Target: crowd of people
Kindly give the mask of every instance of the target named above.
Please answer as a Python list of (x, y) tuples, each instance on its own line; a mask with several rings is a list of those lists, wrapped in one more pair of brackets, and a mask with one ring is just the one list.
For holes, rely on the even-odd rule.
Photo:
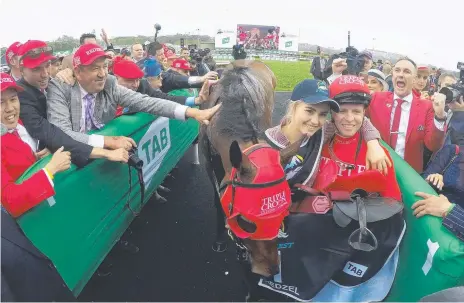
[[(194, 119), (206, 125), (221, 106), (201, 110), (195, 107), (209, 99), (210, 87), (220, 76), (215, 70), (196, 75), (188, 49), (182, 49), (179, 54), (165, 45), (157, 42), (131, 45), (130, 53), (117, 54), (106, 35), (102, 35), (107, 48), (101, 48), (94, 34), (83, 34), (75, 54), (64, 57), (54, 56), (53, 50), (45, 41), (35, 40), (13, 43), (6, 51), (6, 60), (11, 72), (1, 74), (1, 119), (2, 127), (1, 148), (2, 166), (1, 170), (2, 239), (18, 245), (6, 246), (2, 243), (2, 300), (68, 300), (72, 298), (49, 259), (38, 251), (21, 231), (14, 220), (54, 194), (54, 175), (68, 169), (72, 163), (79, 167), (85, 166), (90, 159), (104, 158), (110, 161), (126, 162), (136, 143), (131, 137), (87, 134), (90, 130), (97, 130), (119, 115), (130, 112), (144, 112), (179, 120)], [(381, 195), (402, 200), (390, 153), (378, 143), (381, 138), (438, 192), (439, 196), (418, 192), (420, 200), (412, 206), (416, 217), (428, 215), (442, 218), (444, 226), (464, 242), (464, 96), (446, 104), (444, 93), (429, 94), (431, 86), (436, 92), (457, 82), (456, 76), (418, 65), (407, 57), (394, 62), (379, 62), (374, 69), (372, 54), (365, 52), (361, 54), (365, 61), (361, 76), (344, 75), (347, 65), (346, 59), (336, 59), (330, 63), (322, 56), (314, 58), (311, 71), (316, 80), (305, 79), (295, 87), (286, 114), (281, 123), (265, 132), (267, 141), (280, 150), (301, 140), (301, 150), (284, 167), (290, 185), (301, 184), (323, 191), (338, 176), (354, 176), (370, 169), (381, 170), (386, 176), (387, 188)], [(22, 273), (17, 273), (18, 255), (24, 256), (21, 262), (28, 265), (38, 254), (43, 262), (32, 269), (34, 280), (43, 282), (28, 287), (31, 291), (23, 291)], [(22, 183), (15, 182), (32, 164), (50, 154), (54, 154), (47, 165)], [(193, 94), (173, 95), (169, 93), (181, 89), (195, 89)], [(327, 75), (329, 64), (331, 74)]]

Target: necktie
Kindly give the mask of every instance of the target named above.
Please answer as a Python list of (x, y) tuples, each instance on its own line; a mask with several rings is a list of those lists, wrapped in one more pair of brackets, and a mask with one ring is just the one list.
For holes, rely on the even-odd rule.
[(395, 109), (392, 126), (391, 128), (390, 135), (390, 140), (389, 144), (392, 149), (395, 149), (396, 147), (398, 137), (400, 121), (401, 119), (402, 105), (405, 101), (401, 99), (397, 99), (397, 105)]
[(85, 131), (87, 132), (93, 129), (94, 128), (100, 129), (103, 125), (97, 122), (94, 116), (95, 98), (95, 96), (91, 94), (87, 94), (84, 98), (86, 102), (85, 103)]

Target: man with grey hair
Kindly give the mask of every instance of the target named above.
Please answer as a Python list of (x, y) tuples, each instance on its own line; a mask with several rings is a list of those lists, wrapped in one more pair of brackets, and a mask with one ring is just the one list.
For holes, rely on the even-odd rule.
[(133, 44), (131, 48), (131, 55), (134, 62), (136, 63), (143, 59), (144, 57), (144, 52), (142, 44), (138, 43), (134, 44)]

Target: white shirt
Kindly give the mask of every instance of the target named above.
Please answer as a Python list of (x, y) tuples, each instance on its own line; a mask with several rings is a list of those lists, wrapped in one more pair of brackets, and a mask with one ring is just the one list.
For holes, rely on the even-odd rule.
[[(17, 124), (16, 130), (17, 130), (20, 137), (22, 141), (29, 145), (33, 152), (37, 152), (37, 151), (39, 140), (37, 140), (31, 137), (24, 126), (20, 124)], [(7, 131), (10, 133), (11, 133), (15, 130), (13, 129)]]
[[(406, 101), (401, 104), (401, 113), (396, 146), (395, 151), (400, 157), (404, 159), (405, 146), (406, 142), (406, 137), (411, 110), (411, 107), (413, 99), (413, 95), (411, 92), (407, 97), (401, 98), (394, 94), (394, 102), (392, 108), (391, 116), (390, 121), (390, 132), (392, 127), (393, 122), (396, 108), (398, 104), (397, 98)], [(444, 123), (439, 122), (434, 118), (434, 123), (437, 128), (442, 131), (444, 130)]]
[[(81, 126), (85, 126), (86, 112), (86, 101), (85, 97), (89, 94), (79, 85), (81, 93), (81, 105), (82, 103), (81, 112), (81, 119), (80, 123), (81, 127), (81, 132), (85, 132), (85, 127)], [(89, 136), (89, 141), (88, 143), (90, 146), (102, 148), (104, 147), (104, 136), (100, 135), (93, 134)], [(93, 94), (96, 101), (96, 95), (98, 94)]]

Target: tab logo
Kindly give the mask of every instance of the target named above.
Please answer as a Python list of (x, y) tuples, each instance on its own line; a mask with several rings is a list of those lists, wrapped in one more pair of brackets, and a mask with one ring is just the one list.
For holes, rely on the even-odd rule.
[(348, 261), (345, 266), (343, 270), (343, 272), (344, 272), (352, 276), (360, 278), (363, 277), (368, 268), (366, 266), (349, 261)]
[(222, 44), (226, 44), (230, 42), (230, 37), (227, 37), (222, 39)]
[(287, 48), (292, 47), (292, 41), (289, 41), (285, 42), (285, 47)]

